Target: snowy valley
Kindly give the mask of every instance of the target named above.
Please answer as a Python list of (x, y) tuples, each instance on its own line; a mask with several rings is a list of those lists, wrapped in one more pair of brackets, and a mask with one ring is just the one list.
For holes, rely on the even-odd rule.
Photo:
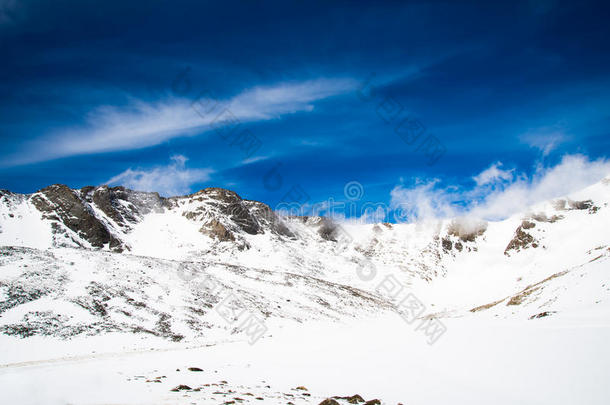
[(610, 224), (610, 178), (578, 192), (542, 203), (502, 221), (489, 222), (465, 217), (404, 224), (342, 222), (328, 218), (280, 216), (263, 203), (243, 199), (232, 191), (212, 187), (187, 196), (164, 198), (156, 194), (102, 186), (75, 190), (56, 184), (28, 196), (0, 190), (0, 384), (4, 403), (136, 404), (215, 403), (363, 403), (378, 398), (384, 404), (511, 403), (608, 403), (610, 391), (606, 383), (610, 353), (605, 342), (610, 338), (610, 238), (606, 227)]

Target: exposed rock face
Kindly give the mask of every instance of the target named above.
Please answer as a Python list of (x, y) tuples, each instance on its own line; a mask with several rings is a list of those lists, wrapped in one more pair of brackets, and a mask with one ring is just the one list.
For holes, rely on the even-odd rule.
[(201, 232), (215, 238), (220, 241), (235, 241), (234, 235), (221, 223), (218, 220), (214, 219), (208, 223), (204, 224), (200, 229), (200, 233)]
[(559, 211), (582, 210), (589, 210), (589, 213), (594, 213), (600, 208), (595, 206), (592, 200), (575, 201), (569, 199), (563, 200), (565, 199), (561, 199), (554, 201), (553, 205), (555, 209)]
[(249, 210), (253, 216), (257, 218), (259, 223), (263, 228), (267, 228), (278, 234), (292, 238), (296, 237), (295, 236), (278, 215), (274, 213), (268, 205), (256, 201), (244, 200), (244, 204)]
[(200, 232), (213, 237), (220, 241), (232, 241), (236, 240), (235, 234), (242, 232), (252, 235), (261, 234), (269, 231), (280, 236), (294, 237), (294, 235), (279, 216), (272, 211), (268, 205), (256, 201), (244, 200), (235, 192), (219, 188), (207, 188), (189, 196), (173, 198), (174, 200), (183, 199), (196, 204), (198, 208), (183, 214), (188, 219), (203, 222)]
[(442, 247), (445, 251), (449, 251), (452, 250), (453, 245), (451, 240), (448, 238), (443, 238), (441, 244), (442, 242)]
[(458, 237), (463, 242), (474, 242), (477, 237), (483, 235), (487, 228), (487, 222), (485, 221), (475, 220), (463, 218), (459, 218), (452, 221), (447, 230), (448, 234), (454, 236)]
[[(442, 252), (454, 254), (464, 251), (468, 252), (477, 250), (476, 243), (477, 238), (485, 234), (488, 224), (486, 221), (465, 217), (460, 217), (452, 220), (447, 227), (447, 232), (445, 236), (438, 235), (437, 239), (440, 243), (439, 247), (442, 248)], [(429, 248), (434, 249), (434, 245)]]
[(536, 319), (545, 317), (549, 316), (554, 313), (556, 312), (554, 311), (545, 311), (531, 316), (527, 319), (533, 320), (531, 319)]
[(354, 394), (356, 395), (348, 396), (335, 396), (331, 399), (341, 399), (346, 401), (350, 404), (357, 404), (366, 401), (358, 394)]
[[(43, 213), (43, 218), (53, 221), (55, 232), (62, 232), (60, 224), (74, 232), (83, 239), (90, 243), (92, 247), (101, 248), (107, 245), (112, 249), (119, 251), (123, 251), (123, 245), (121, 241), (112, 235), (104, 224), (93, 214), (90, 206), (80, 198), (76, 192), (64, 185), (53, 185), (39, 191), (31, 197), (31, 201), (37, 209)], [(80, 245), (80, 242), (76, 241), (75, 242)]]
[(232, 242), (241, 239), (237, 248), (242, 249), (250, 246), (243, 239), (243, 234), (255, 235), (269, 232), (282, 237), (295, 237), (284, 221), (265, 204), (255, 201), (244, 200), (234, 192), (219, 188), (208, 188), (187, 196), (164, 198), (155, 193), (133, 191), (122, 187), (88, 186), (78, 190), (71, 189), (64, 185), (56, 184), (29, 195), (15, 194), (5, 190), (0, 190), (0, 202), (9, 208), (9, 215), (12, 206), (28, 201), (42, 214), (43, 219), (50, 221), (54, 246), (77, 246), (81, 247), (106, 248), (117, 251), (131, 250), (125, 236), (149, 213), (163, 213), (167, 210), (176, 210), (188, 219), (200, 223), (200, 232), (220, 242)]
[(153, 212), (164, 212), (164, 207), (168, 206), (167, 200), (161, 197), (157, 193), (139, 192), (119, 187), (110, 188), (106, 186), (97, 187), (87, 186), (80, 190), (82, 196), (85, 201), (98, 207), (102, 212), (116, 223), (120, 227), (125, 227), (129, 228), (129, 224), (136, 224), (141, 216)]
[[(522, 249), (537, 248), (541, 243), (528, 231), (535, 228), (537, 223), (554, 223), (565, 218), (563, 215), (552, 215), (548, 216), (544, 213), (534, 213), (528, 215), (522, 222), (516, 230), (514, 236), (505, 249), (504, 254), (508, 256), (511, 250), (518, 251)], [(595, 214), (600, 208), (596, 206), (592, 200), (587, 200), (577, 201), (569, 199), (559, 199), (552, 202), (553, 208), (559, 211), (588, 210), (588, 214)]]
[(536, 214), (532, 214), (529, 219), (534, 220), (538, 222), (542, 222), (553, 223), (564, 218), (562, 215), (553, 215), (549, 217), (546, 214), (542, 213), (538, 213)]
[(252, 235), (256, 234), (263, 233), (263, 230), (255, 217), (250, 212), (239, 195), (235, 192), (219, 188), (205, 188), (194, 195), (209, 197), (210, 201), (209, 204), (216, 208), (221, 215), (228, 218), (237, 225), (240, 230)]
[[(30, 213), (39, 220), (39, 210), (45, 220), (39, 227), (45, 239), (41, 243), (60, 246), (104, 248), (118, 251), (134, 249), (148, 237), (145, 230), (153, 229), (163, 222), (163, 229), (171, 229), (174, 222), (172, 215), (180, 215), (192, 222), (194, 230), (199, 230), (205, 240), (195, 249), (214, 250), (218, 245), (208, 243), (207, 237), (224, 244), (218, 246), (222, 250), (251, 248), (253, 240), (248, 236), (264, 234), (281, 244), (288, 239), (313, 237), (315, 241), (333, 241), (340, 250), (354, 242), (349, 233), (352, 229), (335, 222), (331, 218), (314, 216), (287, 217), (278, 215), (268, 206), (260, 202), (242, 199), (236, 192), (220, 188), (207, 188), (186, 196), (164, 198), (155, 193), (137, 192), (122, 187), (88, 186), (76, 191), (62, 185), (53, 185), (30, 195), (17, 194), (0, 189), (0, 206), (3, 210), (2, 218), (9, 225), (0, 227), (0, 235), (13, 227), (18, 227), (21, 216)], [(437, 225), (434, 240), (426, 247), (422, 248), (422, 255), (433, 255), (436, 262), (440, 262), (443, 252), (453, 256), (477, 250), (477, 244), (486, 240), (487, 222), (464, 217)], [(540, 246), (544, 237), (536, 227), (542, 223), (552, 223), (572, 214), (556, 215), (546, 213), (528, 214), (512, 236), (507, 237), (506, 256), (511, 252)], [(390, 237), (395, 225), (384, 223), (373, 226), (374, 237), (357, 243), (354, 249), (369, 257), (385, 243), (395, 243)], [(568, 199), (554, 200), (555, 208), (564, 211), (576, 210), (594, 212), (597, 208), (591, 200), (575, 201)], [(166, 213), (170, 215), (150, 218), (150, 223), (140, 224), (149, 213)], [(196, 246), (199, 234), (190, 234), (188, 246)], [(171, 241), (180, 240), (180, 235), (172, 236)], [(185, 232), (193, 232), (187, 222)], [(429, 269), (431, 264), (417, 264)], [(135, 230), (133, 237), (129, 234)]]
[(531, 229), (535, 227), (535, 223), (531, 222), (527, 220), (524, 220), (521, 225), (522, 229)]
[(509, 252), (512, 250), (518, 251), (522, 249), (526, 249), (530, 247), (537, 248), (540, 243), (529, 233), (525, 230), (531, 229), (535, 227), (534, 223), (524, 219), (516, 230), (513, 239), (509, 243), (506, 248), (504, 252), (505, 255), (509, 256)]

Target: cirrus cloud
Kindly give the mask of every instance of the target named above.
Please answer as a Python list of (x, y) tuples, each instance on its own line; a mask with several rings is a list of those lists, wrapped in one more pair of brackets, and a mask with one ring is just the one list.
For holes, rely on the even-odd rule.
[(22, 145), (20, 151), (3, 159), (3, 166), (12, 166), (49, 160), (64, 157), (88, 154), (139, 149), (158, 145), (173, 138), (201, 134), (226, 123), (218, 116), (226, 117), (226, 112), (241, 123), (277, 119), (288, 114), (313, 111), (315, 102), (337, 95), (345, 93), (356, 88), (357, 82), (351, 79), (320, 79), (278, 84), (271, 86), (258, 86), (247, 89), (229, 99), (218, 99), (203, 97), (192, 100), (186, 98), (170, 97), (162, 101), (148, 102), (132, 98), (127, 106), (118, 107), (110, 105), (100, 106), (89, 112), (85, 118), (85, 125), (74, 128), (61, 129)]

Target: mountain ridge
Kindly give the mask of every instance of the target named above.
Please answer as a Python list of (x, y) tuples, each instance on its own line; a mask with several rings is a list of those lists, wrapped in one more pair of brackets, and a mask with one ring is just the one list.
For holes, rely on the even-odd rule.
[[(606, 225), (610, 220), (610, 183), (602, 181), (575, 194), (543, 202), (503, 221), (488, 222), (464, 217), (408, 224), (368, 224), (338, 223), (329, 218), (280, 216), (263, 203), (242, 199), (236, 192), (212, 187), (185, 196), (164, 198), (155, 193), (138, 192), (120, 187), (87, 187), (75, 190), (56, 184), (29, 195), (0, 192), (0, 257), (4, 271), (0, 276), (0, 327), (8, 334), (41, 334), (69, 338), (75, 334), (138, 333), (168, 339), (193, 339), (222, 331), (231, 335), (236, 330), (214, 315), (213, 309), (228, 295), (235, 295), (249, 312), (271, 323), (325, 318), (338, 320), (376, 311), (402, 313), (397, 296), (410, 291), (426, 309), (420, 319), (447, 319), (470, 316), (530, 317), (545, 313), (558, 318), (562, 313), (590, 307), (573, 296), (581, 277), (605, 280), (602, 270), (610, 254)], [(596, 302), (606, 302), (607, 289), (596, 284), (589, 287)], [(224, 287), (220, 290), (206, 291), (206, 282)]]

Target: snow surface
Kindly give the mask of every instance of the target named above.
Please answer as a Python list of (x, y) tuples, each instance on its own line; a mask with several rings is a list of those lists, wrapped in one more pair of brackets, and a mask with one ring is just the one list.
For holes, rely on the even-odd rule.
[[(543, 203), (503, 221), (490, 222), (483, 233), (465, 241), (449, 231), (464, 218), (415, 224), (342, 224), (351, 240), (346, 244), (321, 238), (317, 221), (285, 218), (294, 239), (267, 232), (258, 235), (238, 234), (239, 242), (220, 242), (200, 232), (202, 218), (189, 219), (183, 214), (199, 210), (203, 217), (217, 214), (198, 199), (184, 199), (164, 211), (147, 213), (120, 236), (130, 247), (129, 252), (56, 247), (48, 224), (25, 197), (4, 194), (1, 208), (0, 295), (0, 382), (2, 403), (88, 404), (265, 403), (318, 403), (327, 397), (359, 394), (366, 399), (378, 398), (388, 404), (544, 404), (609, 404), (610, 324), (610, 239), (607, 229), (610, 219), (610, 183), (606, 180), (565, 198)], [(236, 296), (247, 314), (263, 320), (266, 330), (254, 343), (243, 330), (224, 319), (218, 309), (227, 297)], [(410, 294), (426, 308), (413, 319), (406, 316), (401, 300)], [(532, 238), (517, 249), (506, 248), (521, 228)], [(439, 321), (446, 331), (441, 335), (430, 336), (424, 326), (431, 320)], [(570, 208), (570, 202), (592, 200), (585, 208)], [(200, 390), (169, 391), (181, 383)], [(201, 367), (202, 372), (187, 371), (187, 367)]]

